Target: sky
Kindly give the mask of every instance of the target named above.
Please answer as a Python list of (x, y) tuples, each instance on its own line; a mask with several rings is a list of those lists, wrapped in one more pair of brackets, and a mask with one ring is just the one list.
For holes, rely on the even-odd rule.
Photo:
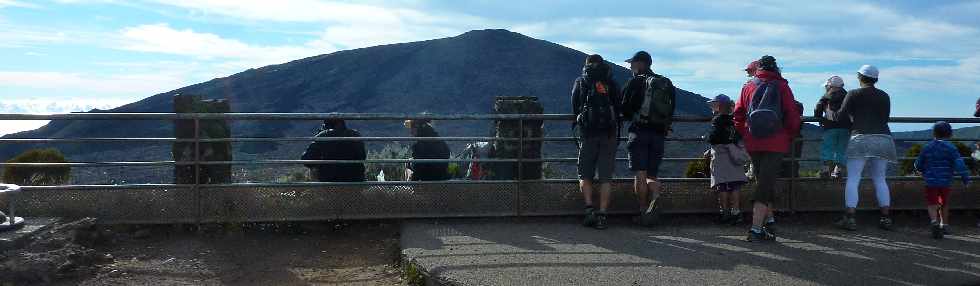
[[(980, 91), (980, 19), (980, 1), (602, 1), (467, 1), (391, 0), (387, 1), (247, 0), (168, 0), (152, 1), (78, 0), (0, 0), (0, 113), (59, 113), (111, 108), (156, 94), (253, 68), (349, 49), (454, 36), (475, 29), (502, 28), (620, 61), (643, 49), (653, 54), (655, 72), (670, 77), (676, 86), (708, 97), (721, 93), (736, 96), (745, 80), (743, 68), (750, 61), (768, 53), (776, 57), (798, 100), (811, 109), (823, 92), (822, 82), (831, 75), (842, 75), (847, 88), (857, 88), (855, 72), (862, 64), (873, 64), (881, 69), (879, 87), (892, 95), (892, 116), (970, 116)], [(36, 128), (45, 122), (0, 122), (0, 134)], [(909, 125), (892, 127), (898, 130), (925, 129)]]

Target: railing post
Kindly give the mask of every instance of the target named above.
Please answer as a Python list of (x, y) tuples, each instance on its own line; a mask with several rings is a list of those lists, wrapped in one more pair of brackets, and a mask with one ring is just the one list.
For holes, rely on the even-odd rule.
[[(800, 171), (798, 158), (796, 156), (797, 148), (797, 142), (802, 142), (802, 138), (795, 136), (790, 147), (790, 154), (791, 159), (789, 184), (787, 192), (787, 209), (791, 214), (795, 214), (795, 185)], [(802, 156), (802, 148), (800, 151)]]
[(517, 162), (518, 160), (517, 177), (517, 196), (516, 215), (521, 217), (522, 213), (522, 195), (523, 181), (524, 149), (525, 148), (524, 144), (525, 132), (524, 121), (523, 116), (519, 121), (519, 148)]
[(200, 225), (203, 219), (203, 214), (202, 195), (199, 187), (200, 183), (200, 118), (195, 116), (194, 121), (194, 165), (193, 163), (194, 171), (194, 183), (192, 187), (192, 191), (196, 197), (196, 204), (197, 216), (196, 220), (198, 225), (198, 230), (200, 230)]

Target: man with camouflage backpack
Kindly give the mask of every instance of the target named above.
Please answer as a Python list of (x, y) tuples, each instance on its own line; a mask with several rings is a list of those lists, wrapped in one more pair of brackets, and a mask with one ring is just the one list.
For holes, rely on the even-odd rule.
[(766, 220), (770, 213), (775, 197), (776, 180), (780, 172), (782, 160), (788, 153), (793, 140), (800, 132), (802, 110), (798, 107), (788, 83), (781, 75), (775, 58), (767, 55), (759, 59), (759, 68), (754, 78), (743, 86), (740, 98), (737, 103), (734, 112), (735, 127), (745, 140), (745, 145), (750, 154), (757, 183), (752, 199), (753, 203), (752, 226), (747, 240), (751, 242), (762, 241), (775, 241), (775, 234), (771, 227), (766, 226)]
[[(573, 112), (576, 116), (575, 124), (581, 139), (578, 160), (578, 172), (581, 190), (584, 196), (586, 217), (584, 222), (585, 226), (601, 229), (607, 228), (606, 221), (607, 210), (609, 205), (611, 188), (610, 182), (614, 170), (618, 136), (620, 112), (618, 88), (612, 79), (611, 69), (601, 56), (593, 54), (587, 57), (582, 75), (574, 82), (571, 95)], [(600, 199), (598, 213), (593, 204), (593, 192), (597, 182), (600, 189)]]
[(670, 132), (676, 104), (676, 90), (671, 81), (666, 77), (653, 73), (651, 69), (652, 59), (646, 51), (640, 51), (627, 61), (634, 76), (626, 82), (623, 92), (623, 114), (625, 118), (631, 121), (627, 146), (629, 157), (629, 169), (635, 173), (634, 190), (639, 201), (640, 215), (636, 218), (636, 222), (642, 225), (651, 225), (655, 219), (656, 203), (660, 193), (661, 185), (657, 180), (657, 176), (664, 153), (665, 138)]

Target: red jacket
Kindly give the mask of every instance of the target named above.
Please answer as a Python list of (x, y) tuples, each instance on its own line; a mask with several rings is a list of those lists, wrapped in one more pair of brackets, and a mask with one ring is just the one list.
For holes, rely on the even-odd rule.
[(745, 145), (748, 151), (753, 152), (767, 152), (788, 153), (793, 138), (799, 135), (801, 124), (801, 112), (796, 105), (794, 96), (786, 80), (780, 74), (773, 72), (760, 70), (756, 74), (756, 78), (766, 81), (776, 80), (779, 85), (782, 97), (781, 102), (783, 114), (783, 129), (768, 138), (755, 138), (748, 132), (747, 115), (748, 109), (757, 88), (755, 84), (750, 81), (743, 86), (740, 97), (736, 104), (734, 111), (734, 123), (736, 128), (745, 140)]

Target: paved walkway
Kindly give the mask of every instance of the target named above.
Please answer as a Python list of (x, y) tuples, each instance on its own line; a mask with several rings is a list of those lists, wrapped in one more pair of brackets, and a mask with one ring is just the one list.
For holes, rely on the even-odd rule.
[(404, 223), (401, 236), (403, 258), (428, 274), (432, 281), (448, 285), (980, 285), (980, 229), (966, 225), (959, 226), (957, 234), (939, 242), (929, 237), (919, 218), (899, 218), (906, 223), (893, 233), (873, 228), (874, 217), (860, 218), (865, 224), (856, 232), (840, 231), (828, 226), (832, 218), (828, 217), (802, 223), (781, 223), (779, 242), (770, 244), (751, 244), (743, 241), (746, 228), (714, 226), (701, 217), (654, 228), (631, 227), (624, 219), (614, 220), (609, 230), (599, 231), (581, 227), (576, 219), (565, 218), (452, 220), (425, 220)]

